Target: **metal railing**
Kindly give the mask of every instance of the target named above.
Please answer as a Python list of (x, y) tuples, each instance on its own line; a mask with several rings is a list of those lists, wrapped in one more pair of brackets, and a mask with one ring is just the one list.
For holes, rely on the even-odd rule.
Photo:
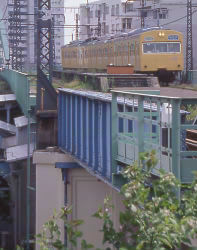
[(186, 75), (186, 80), (192, 84), (192, 85), (196, 85), (197, 87), (197, 70), (190, 70), (192, 71), (184, 72), (185, 77)]
[(11, 89), (16, 96), (16, 99), (20, 106), (22, 110), (26, 117), (28, 114), (28, 109), (31, 108), (27, 106), (34, 106), (35, 106), (36, 102), (36, 96), (34, 95), (30, 95), (30, 105), (28, 103), (28, 96), (30, 87), (30, 83), (28, 79), (28, 75), (17, 71), (5, 69), (1, 72), (0, 73), (0, 77), (6, 81), (9, 85)]
[(178, 179), (183, 183), (190, 183), (193, 178), (193, 171), (197, 169), (197, 151), (188, 151), (185, 139), (187, 129), (197, 129), (197, 125), (188, 124), (187, 119), (189, 112), (187, 112), (188, 105), (197, 105), (197, 98), (185, 98), (169, 97), (128, 92), (117, 91), (113, 90), (112, 94), (112, 174), (117, 175), (119, 169), (118, 165), (128, 165), (139, 160), (139, 153), (155, 150), (158, 162), (153, 174), (158, 175), (158, 169), (163, 169), (168, 172), (173, 172)]

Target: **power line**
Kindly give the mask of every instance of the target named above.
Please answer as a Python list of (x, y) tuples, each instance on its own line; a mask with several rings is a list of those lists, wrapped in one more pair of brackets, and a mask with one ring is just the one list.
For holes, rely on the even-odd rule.
[[(162, 26), (165, 26), (179, 21), (183, 19), (187, 18), (187, 15), (186, 15), (182, 17), (168, 23), (162, 24)], [(197, 10), (193, 10), (195, 11), (192, 11), (192, 15), (197, 12)]]

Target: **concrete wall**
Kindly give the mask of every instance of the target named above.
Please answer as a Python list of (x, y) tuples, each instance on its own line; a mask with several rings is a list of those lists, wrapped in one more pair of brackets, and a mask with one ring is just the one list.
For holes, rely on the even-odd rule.
[[(38, 151), (34, 153), (33, 161), (36, 165), (36, 233), (39, 233), (44, 223), (49, 220), (55, 208), (58, 212), (64, 205), (72, 205), (73, 209), (71, 219), (83, 219), (85, 223), (78, 228), (83, 232), (83, 239), (86, 239), (86, 241), (95, 245), (95, 249), (99, 247), (103, 248), (102, 243), (102, 235), (99, 231), (102, 226), (102, 222), (92, 216), (97, 210), (100, 205), (103, 205), (103, 201), (106, 196), (107, 195), (111, 196), (115, 209), (112, 213), (112, 218), (117, 229), (119, 225), (119, 211), (123, 209), (120, 195), (114, 190), (106, 184), (97, 179), (95, 176), (91, 176), (84, 168), (67, 169), (66, 176), (66, 185), (62, 180), (62, 173), (60, 169), (55, 168), (55, 162), (71, 162), (72, 160), (64, 153)], [(60, 227), (62, 232), (62, 239), (63, 241), (64, 234), (63, 223), (60, 223)], [(76, 250), (80, 249), (79, 244)], [(38, 245), (36, 249), (39, 249)]]
[[(82, 169), (70, 169), (68, 172), (68, 179), (67, 192), (68, 204), (73, 206), (72, 219), (81, 219), (85, 222), (79, 228), (83, 233), (83, 238), (89, 243), (94, 244), (95, 248), (99, 248), (104, 249), (104, 246), (102, 245), (103, 235), (100, 231), (102, 228), (102, 221), (98, 219), (91, 216), (98, 210), (99, 206), (103, 206), (103, 202), (106, 196), (110, 196), (115, 209), (112, 212), (112, 218), (114, 225), (118, 230), (119, 224), (119, 213), (123, 208), (121, 200), (121, 197), (118, 192), (114, 190), (106, 184), (101, 181), (94, 176), (91, 176), (86, 170)], [(77, 250), (81, 248), (78, 244)]]
[[(36, 151), (34, 154), (33, 159), (34, 164), (36, 164), (36, 234), (40, 233), (41, 230), (44, 223), (48, 221), (53, 214), (55, 208), (58, 212), (64, 205), (64, 183), (62, 179), (62, 173), (60, 169), (55, 168), (55, 163), (60, 162), (69, 161), (69, 159), (66, 155), (55, 152)], [(63, 225), (62, 221), (59, 225), (62, 232), (64, 232)], [(64, 235), (63, 233), (61, 238), (63, 241)], [(38, 245), (35, 249), (39, 249)]]

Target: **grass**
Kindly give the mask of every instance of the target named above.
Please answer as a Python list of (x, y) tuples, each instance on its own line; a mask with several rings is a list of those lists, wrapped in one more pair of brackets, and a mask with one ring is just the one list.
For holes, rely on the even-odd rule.
[(82, 89), (91, 90), (95, 90), (95, 87), (93, 85), (88, 82), (84, 82), (79, 80), (80, 79), (75, 79), (69, 82), (63, 81), (65, 80), (55, 79), (54, 77), (53, 82), (53, 87), (56, 88), (63, 88), (78, 89), (78, 90)]

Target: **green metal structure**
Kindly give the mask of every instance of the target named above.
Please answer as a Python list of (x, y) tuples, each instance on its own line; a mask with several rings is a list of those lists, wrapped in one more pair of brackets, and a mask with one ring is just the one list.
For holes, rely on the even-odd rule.
[[(28, 110), (30, 109), (36, 105), (36, 96), (30, 93), (29, 93), (29, 89), (31, 89), (30, 82), (28, 78), (28, 75), (17, 71), (5, 69), (1, 72), (0, 73), (0, 77), (6, 81), (9, 85), (11, 89), (16, 96), (16, 99), (20, 106), (25, 116), (28, 117)], [(29, 101), (28, 98), (29, 94), (30, 94)]]
[[(127, 165), (139, 160), (139, 153), (155, 150), (158, 159), (158, 163), (153, 174), (158, 176), (158, 169), (163, 169), (168, 172), (173, 172), (178, 179), (183, 183), (191, 183), (193, 179), (193, 171), (197, 170), (197, 151), (189, 151), (185, 140), (186, 134), (186, 130), (191, 129), (197, 129), (197, 125), (188, 124), (187, 115), (190, 114), (186, 111), (188, 105), (197, 105), (197, 98), (187, 98), (169, 97), (152, 94), (146, 94), (134, 92), (126, 92), (113, 90), (112, 93), (112, 163), (113, 181), (114, 185), (120, 184), (121, 180), (117, 170), (122, 166)], [(123, 110), (120, 106), (119, 103), (123, 103)], [(122, 127), (120, 130), (120, 120), (122, 123)]]

